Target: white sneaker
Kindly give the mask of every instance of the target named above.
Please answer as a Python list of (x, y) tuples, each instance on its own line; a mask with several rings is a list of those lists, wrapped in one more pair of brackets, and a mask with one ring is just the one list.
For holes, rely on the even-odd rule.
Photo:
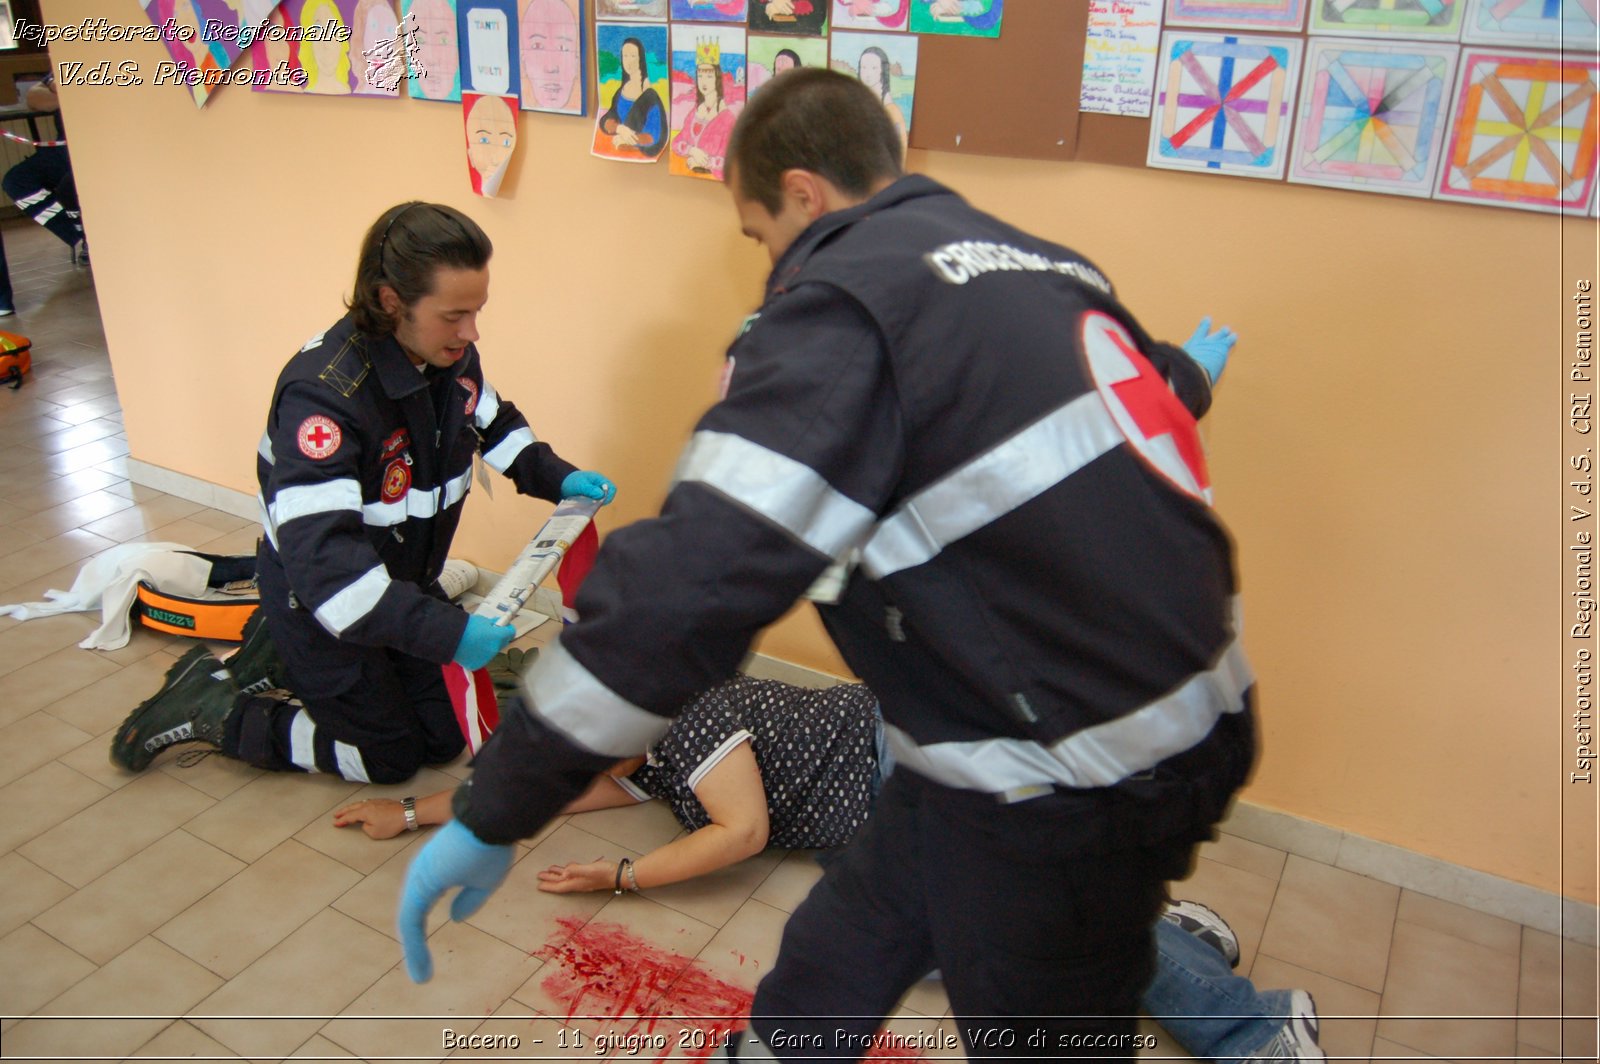
[(442, 589), (450, 600), (454, 601), (474, 588), (478, 580), (479, 572), (476, 566), (463, 560), (451, 558), (447, 560), (438, 579)]
[(1235, 933), (1221, 916), (1203, 904), (1188, 899), (1169, 903), (1160, 918), (1195, 936), (1221, 953), (1232, 968), (1237, 966), (1240, 959), (1240, 947)]
[(1303, 990), (1294, 990), (1291, 994), (1289, 1014), (1284, 1025), (1269, 1043), (1250, 1058), (1262, 1060), (1299, 1060), (1324, 1061), (1328, 1058), (1318, 1043), (1319, 1023), (1314, 1002), (1310, 994)]

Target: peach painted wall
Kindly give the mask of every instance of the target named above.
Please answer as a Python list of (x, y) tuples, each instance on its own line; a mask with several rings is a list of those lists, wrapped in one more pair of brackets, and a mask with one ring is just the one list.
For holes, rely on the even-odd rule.
[[(1596, 277), (1594, 224), (1512, 212), (1190, 175), (913, 152), (912, 164), (1020, 225), (1083, 250), (1101, 265), (1153, 332), (1180, 340), (1209, 312), (1243, 335), (1208, 427), (1218, 505), (1239, 541), (1249, 646), (1259, 675), (1265, 754), (1246, 796), (1249, 801), (1584, 900), (1594, 901), (1594, 790), (1567, 787), (1562, 486), (1567, 299), (1577, 276)], [(101, 305), (134, 457), (240, 490), (254, 491), (252, 459), (272, 381), (288, 354), (339, 316), (360, 233), (385, 206), (410, 197), (450, 202), (477, 217), (496, 242), (491, 300), (480, 325), (490, 378), (568, 458), (612, 475), (622, 487), (609, 527), (653, 513), (688, 429), (711, 398), (723, 348), (762, 290), (765, 256), (739, 236), (723, 188), (589, 158), (587, 121), (524, 114), (518, 157), (499, 201), (470, 195), (457, 110), (444, 104), (271, 96), (228, 86), (201, 112), (179, 87), (63, 89)], [(547, 508), (502, 489), (469, 505), (457, 552), (493, 567), (506, 562)], [(825, 669), (841, 669), (812, 615), (801, 610), (763, 640), (768, 653)], [(148, 75), (163, 56), (157, 44), (57, 44), (56, 61), (134, 60)], [(47, 3), (50, 16), (138, 20), (133, 0)], [(1560, 810), (1570, 794), (1564, 858)]]

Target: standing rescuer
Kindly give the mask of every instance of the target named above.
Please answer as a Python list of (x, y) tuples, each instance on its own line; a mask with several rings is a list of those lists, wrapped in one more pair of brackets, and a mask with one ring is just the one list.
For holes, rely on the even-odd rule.
[[(765, 245), (774, 262), (763, 307), (732, 347), (727, 391), (691, 437), (661, 517), (612, 533), (579, 597), (579, 615), (525, 678), (526, 712), (508, 715), (454, 799), (456, 818), (418, 853), (402, 896), (399, 924), (412, 978), (430, 977), (425, 915), (442, 893), (460, 886), (451, 915), (465, 919), (503, 879), (515, 840), (531, 834), (609, 762), (644, 750), (688, 697), (733, 672), (756, 632), (779, 616), (833, 563), (849, 571), (835, 600), (820, 612), (848, 663), (879, 695), (896, 770), (866, 827), (788, 922), (777, 964), (757, 988), (749, 1029), (732, 1056), (826, 1056), (874, 1031), (911, 982), (940, 967), (969, 1055), (1133, 1055), (1134, 1012), (1153, 965), (1152, 931), (1167, 880), (1180, 877), (1253, 762), (1252, 678), (1238, 641), (1231, 542), (1215, 514), (1195, 424), (1231, 337), (1199, 330), (1186, 351), (1151, 339), (1082, 257), (981, 213), (931, 179), (902, 175), (900, 137), (873, 94), (841, 74), (807, 68), (776, 77), (747, 104), (730, 145), (728, 181), (743, 232)], [(952, 281), (927, 256), (942, 247), (1005, 247), (1007, 267)], [(781, 1051), (765, 1038), (780, 1027), (788, 1034)]]

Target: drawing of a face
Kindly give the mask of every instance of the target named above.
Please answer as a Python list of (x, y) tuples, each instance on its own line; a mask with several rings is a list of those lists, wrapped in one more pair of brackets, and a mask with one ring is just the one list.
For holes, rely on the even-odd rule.
[(774, 74), (780, 74), (799, 65), (794, 55), (786, 49), (778, 53), (774, 61)]
[(639, 77), (641, 66), (641, 54), (638, 46), (631, 42), (625, 42), (622, 47), (620, 57), (622, 68), (626, 76), (626, 80), (632, 81)]
[(521, 15), (523, 51), (522, 73), (524, 84), (524, 98), (542, 107), (559, 108), (567, 106), (577, 80), (580, 51), (577, 22), (573, 12), (563, 0), (529, 0)]
[(709, 102), (716, 97), (717, 68), (709, 65), (699, 65), (697, 69), (697, 89), (702, 99)]
[(499, 173), (509, 160), (516, 143), (516, 130), (512, 114), (505, 100), (495, 96), (482, 96), (474, 103), (467, 117), (468, 155), (470, 164), (486, 184)]
[(415, 16), (418, 29), (417, 61), (421, 68), (416, 81), (423, 96), (433, 99), (448, 98), (454, 86), (459, 67), (459, 60), (456, 42), (456, 20), (446, 0), (416, 0), (411, 10)]
[(390, 92), (397, 88), (392, 73), (386, 69), (375, 69), (398, 52), (397, 38), (398, 24), (389, 4), (381, 1), (368, 4), (364, 17), (358, 19), (362, 34), (358, 44), (352, 41), (351, 61), (359, 67), (362, 91)]
[(886, 80), (884, 76), (883, 64), (881, 59), (875, 51), (870, 49), (863, 52), (858, 63), (858, 78), (876, 93), (884, 95), (883, 88)]
[[(314, 73), (314, 79), (307, 87), (309, 91), (327, 93), (346, 93), (350, 92), (347, 75), (350, 60), (346, 51), (346, 42), (340, 40), (345, 28), (337, 10), (330, 0), (319, 5), (319, 11), (314, 15), (309, 6), (302, 15), (305, 27), (320, 26), (323, 40), (302, 43), (302, 48), (309, 46), (313, 62), (307, 73)], [(341, 67), (346, 75), (341, 77)]]

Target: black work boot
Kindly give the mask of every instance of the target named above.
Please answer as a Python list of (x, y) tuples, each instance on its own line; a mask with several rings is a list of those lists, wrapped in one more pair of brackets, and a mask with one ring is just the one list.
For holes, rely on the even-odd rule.
[(227, 669), (203, 645), (187, 651), (167, 673), (161, 690), (141, 704), (123, 722), (112, 740), (110, 759), (119, 766), (135, 772), (144, 770), (163, 748), (181, 743), (200, 742), (222, 751), (227, 721), (239, 693)]
[(268, 635), (264, 612), (257, 608), (243, 627), (241, 648), (226, 660), (225, 666), (232, 675), (239, 692), (246, 695), (288, 687), (284, 665)]

